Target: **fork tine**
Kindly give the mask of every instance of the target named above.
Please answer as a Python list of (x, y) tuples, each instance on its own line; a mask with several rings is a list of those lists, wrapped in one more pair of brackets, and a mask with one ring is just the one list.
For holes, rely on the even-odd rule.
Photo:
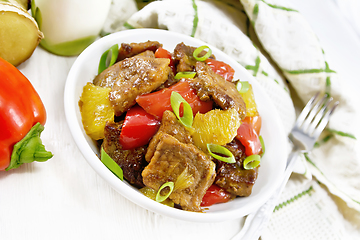
[(302, 128), (304, 131), (309, 133), (312, 132), (317, 124), (311, 128), (312, 123), (314, 122), (314, 118), (319, 112), (320, 107), (323, 106), (324, 106), (324, 102), (328, 99), (327, 95), (325, 95), (319, 100), (311, 110), (305, 120), (302, 126)]
[(339, 104), (339, 103), (340, 102), (336, 101), (330, 110), (327, 111), (323, 117), (313, 133), (313, 137), (316, 139), (318, 138), (323, 130), (326, 126), (329, 121), (329, 120), (335, 109)]
[(316, 110), (311, 112), (313, 116), (311, 118), (312, 121), (308, 123), (307, 130), (307, 132), (311, 135), (315, 129), (318, 124), (319, 124), (325, 113), (325, 112), (332, 100), (332, 98), (329, 98), (325, 95), (322, 100), (318, 105), (317, 107), (320, 108), (320, 106), (322, 106), (320, 110), (316, 109)]
[(298, 117), (295, 123), (296, 128), (297, 127), (300, 127), (305, 119), (316, 102), (316, 100), (318, 97), (320, 93), (321, 92), (318, 92), (311, 98), (303, 109), (299, 116)]

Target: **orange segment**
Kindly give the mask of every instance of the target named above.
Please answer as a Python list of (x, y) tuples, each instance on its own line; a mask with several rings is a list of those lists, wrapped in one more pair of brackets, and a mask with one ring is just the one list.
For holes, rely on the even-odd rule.
[(240, 93), (246, 105), (246, 117), (252, 117), (258, 115), (257, 105), (256, 104), (254, 95), (252, 85), (251, 87), (251, 83), (248, 90), (248, 91), (244, 93)]
[(238, 112), (234, 109), (223, 110), (215, 109), (203, 114), (197, 113), (194, 119), (192, 135), (194, 143), (198, 148), (207, 153), (207, 149), (206, 144), (211, 143), (221, 145), (225, 145), (233, 140), (237, 133), (237, 129), (239, 128), (240, 124), (240, 120)]

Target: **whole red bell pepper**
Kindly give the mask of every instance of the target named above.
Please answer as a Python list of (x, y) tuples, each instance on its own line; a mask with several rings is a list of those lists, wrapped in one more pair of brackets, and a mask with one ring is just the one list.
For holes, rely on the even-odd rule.
[(44, 129), (44, 125), (46, 121), (46, 112), (43, 104), (39, 96), (34, 88), (27, 78), (14, 66), (0, 57), (0, 171), (13, 169), (19, 167), (21, 164), (36, 161), (45, 161), (53, 156), (51, 152), (46, 151), (44, 146), (41, 141), (40, 134)]

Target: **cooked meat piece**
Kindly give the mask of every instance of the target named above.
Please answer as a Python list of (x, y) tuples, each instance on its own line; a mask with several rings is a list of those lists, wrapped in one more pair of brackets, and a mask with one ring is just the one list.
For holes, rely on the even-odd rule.
[(94, 85), (106, 88), (112, 88), (115, 82), (118, 80), (120, 73), (122, 70), (120, 66), (120, 62), (109, 67), (99, 74), (94, 78), (93, 83)]
[(155, 90), (158, 91), (159, 91), (165, 88), (167, 88), (171, 86), (180, 81), (179, 79), (175, 79), (174, 76), (174, 74), (171, 70), (168, 77), (168, 78), (165, 83), (160, 86), (160, 87)]
[(168, 134), (174, 137), (179, 141), (186, 144), (191, 143), (193, 143), (192, 138), (190, 134), (183, 124), (180, 123), (177, 119), (174, 113), (168, 110), (164, 112), (159, 130), (158, 131), (153, 137), (150, 142), (148, 148), (147, 152), (145, 156), (146, 161), (150, 162), (150, 161), (154, 154), (156, 147), (161, 140), (164, 134)]
[[(114, 84), (119, 78), (120, 71), (122, 71), (122, 67), (121, 69), (118, 64), (114, 64), (118, 66), (114, 67), (114, 65), (106, 69), (101, 73), (95, 77), (93, 81), (94, 85), (104, 87), (112, 88)], [(134, 56), (135, 57), (146, 57), (155, 58), (155, 56), (153, 52), (148, 50), (147, 51), (140, 53)]]
[(191, 47), (186, 45), (182, 42), (182, 43), (177, 44), (177, 46), (175, 47), (173, 56), (175, 61), (176, 64), (177, 62), (177, 72), (192, 71), (194, 71), (196, 62), (197, 61), (193, 56), (193, 52), (196, 48), (195, 47)]
[(154, 52), (160, 47), (163, 45), (156, 41), (146, 41), (148, 42), (136, 43), (132, 43), (128, 44), (126, 43), (122, 43), (120, 48), (119, 51), (117, 61), (120, 61), (125, 59), (126, 58), (132, 57), (140, 53), (144, 52), (148, 50)]
[[(175, 46), (173, 57), (175, 61), (177, 68), (177, 72), (191, 71), (195, 71), (195, 67), (197, 60), (193, 57), (193, 53), (196, 48), (197, 47), (186, 46), (183, 42), (178, 44), (177, 44), (176, 48)], [(198, 55), (200, 56), (206, 54), (206, 53), (205, 49), (203, 52)], [(215, 56), (211, 54), (210, 58), (215, 58)]]
[(95, 79), (94, 82), (100, 83), (100, 86), (104, 87), (103, 85), (107, 86), (109, 82), (113, 82), (112, 90), (109, 95), (109, 99), (115, 111), (115, 115), (119, 116), (136, 103), (136, 97), (143, 94), (149, 93), (157, 88), (167, 80), (171, 70), (169, 66), (169, 59), (161, 58), (139, 57), (128, 58), (115, 64), (96, 77), (103, 78), (100, 80)]
[(240, 119), (244, 119), (246, 114), (246, 106), (244, 101), (233, 83), (227, 81), (222, 77), (212, 71), (211, 67), (203, 62), (197, 62), (196, 67), (197, 77), (192, 80), (190, 84), (197, 92), (197, 94), (201, 100), (206, 101), (210, 98), (220, 107), (225, 110), (230, 108), (234, 108), (238, 111)]
[(134, 149), (128, 150), (123, 150), (121, 145), (119, 141), (119, 137), (121, 132), (122, 122), (116, 123), (107, 123), (105, 127), (105, 137), (102, 146), (106, 153), (121, 167), (123, 171), (123, 175), (126, 180), (133, 185), (140, 188), (144, 186), (141, 174), (143, 170), (148, 163), (145, 161), (145, 157), (146, 147), (139, 147)]
[(144, 57), (148, 57), (155, 58), (155, 56), (154, 52), (150, 51), (151, 50), (147, 50), (134, 56), (135, 57), (139, 57), (137, 56)]
[(217, 176), (216, 174), (215, 184), (225, 189), (225, 190), (238, 196), (248, 196), (251, 194), (253, 185), (254, 185), (257, 178), (258, 171), (258, 167), (254, 169), (248, 170), (243, 169), (243, 162), (246, 156), (244, 152), (245, 152), (243, 145), (239, 141), (235, 139), (230, 143), (225, 146), (232, 152), (236, 159), (236, 163), (231, 164), (216, 160), (216, 169)]
[[(215, 164), (210, 160), (208, 156), (191, 144), (186, 144), (179, 142), (176, 138), (164, 133), (156, 147), (156, 150), (149, 164), (142, 173), (144, 184), (149, 187), (157, 191), (165, 183), (171, 181), (175, 183), (174, 189), (169, 198), (175, 203), (180, 205), (184, 210), (193, 211), (201, 211), (200, 205), (207, 189), (210, 187), (214, 180), (215, 176)], [(176, 182), (178, 178), (185, 170), (186, 176), (190, 179), (189, 183), (183, 188), (177, 188)]]

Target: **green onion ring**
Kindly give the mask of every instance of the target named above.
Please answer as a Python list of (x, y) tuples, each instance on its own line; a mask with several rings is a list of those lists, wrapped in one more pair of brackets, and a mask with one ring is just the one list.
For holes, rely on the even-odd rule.
[(246, 158), (245, 159), (243, 163), (243, 168), (247, 170), (256, 168), (260, 163), (260, 159), (261, 159), (260, 155), (251, 155)]
[[(184, 126), (190, 128), (192, 127), (193, 119), (193, 112), (191, 107), (187, 101), (177, 92), (173, 91), (170, 98), (171, 106), (175, 115)], [(183, 104), (183, 115), (181, 118), (180, 113), (180, 106), (182, 102)]]
[[(222, 146), (221, 145), (208, 143), (207, 146), (209, 153), (214, 158), (227, 163), (234, 163), (236, 162), (235, 158), (231, 152), (226, 148)], [(222, 155), (217, 155), (220, 154)], [(225, 156), (220, 156), (223, 155)]]
[[(194, 50), (193, 55), (194, 58), (198, 61), (204, 61), (211, 56), (212, 52), (210, 48), (208, 46), (204, 45), (202, 46), (201, 46)], [(205, 49), (208, 49), (207, 53), (204, 56), (200, 57), (199, 58), (199, 54)]]
[[(174, 188), (174, 182), (167, 182), (163, 184), (159, 189), (156, 195), (156, 202), (159, 202), (160, 203), (164, 201), (169, 197), (172, 192)], [(170, 188), (169, 192), (165, 195), (161, 195), (161, 191), (165, 188), (168, 187)]]
[(101, 148), (101, 160), (106, 167), (114, 174), (120, 179), (123, 181), (123, 171), (119, 165), (107, 154), (103, 148)]
[(259, 139), (261, 144), (262, 150), (261, 158), (265, 153), (265, 146), (264, 141), (262, 136), (260, 134)]
[(178, 72), (175, 76), (174, 78), (176, 79), (187, 78), (191, 78), (191, 79), (195, 77), (196, 73), (197, 72)]
[(249, 90), (250, 86), (249, 82), (247, 81), (239, 81), (236, 83), (236, 87), (240, 94), (241, 93), (245, 93)]
[(99, 74), (107, 68), (111, 66), (116, 62), (118, 55), (118, 44), (115, 44), (102, 54), (101, 58), (100, 59), (98, 70), (98, 74)]

